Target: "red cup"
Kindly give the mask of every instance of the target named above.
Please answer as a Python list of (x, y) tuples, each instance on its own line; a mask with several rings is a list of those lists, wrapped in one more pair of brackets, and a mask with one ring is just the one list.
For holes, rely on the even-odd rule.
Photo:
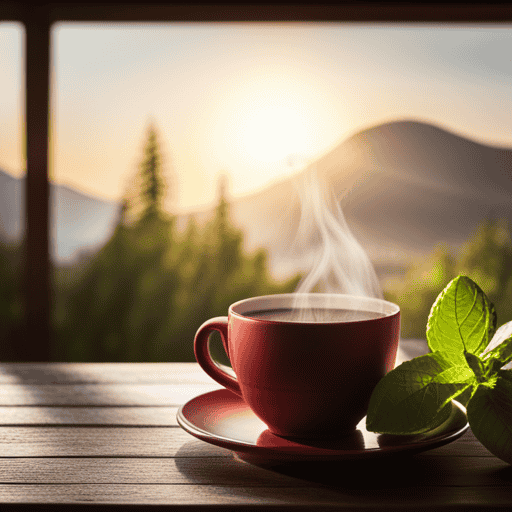
[[(194, 343), (195, 356), (199, 364), (210, 377), (242, 398), (256, 415), (266, 424), (271, 432), (280, 436), (306, 438), (335, 437), (354, 432), (357, 425), (365, 416), (372, 391), (380, 379), (395, 366), (400, 327), (400, 309), (396, 304), (380, 299), (337, 294), (311, 294), (272, 295), (252, 298), (233, 303), (229, 308), (228, 317), (216, 317), (205, 322), (197, 331)], [(208, 346), (209, 336), (214, 331), (218, 331), (237, 378), (225, 372), (211, 357)], [(310, 313), (305, 309), (296, 310), (297, 306), (313, 308)]]

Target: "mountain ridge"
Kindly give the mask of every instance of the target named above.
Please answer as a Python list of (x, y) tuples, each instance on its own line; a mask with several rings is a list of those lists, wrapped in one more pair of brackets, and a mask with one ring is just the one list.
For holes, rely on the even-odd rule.
[[(436, 243), (443, 242), (456, 246), (465, 240), (485, 217), (494, 216), (512, 219), (512, 148), (488, 145), (465, 137), (435, 125), (415, 120), (397, 120), (366, 128), (351, 135), (292, 177), (281, 180), (255, 193), (230, 200), (232, 220), (244, 231), (247, 250), (263, 247), (268, 248), (272, 266), (276, 274), (289, 274), (310, 264), (307, 257), (308, 247), (293, 246), (301, 216), (301, 198), (308, 190), (300, 190), (300, 184), (314, 169), (321, 185), (331, 191), (340, 203), (349, 227), (374, 262), (379, 264), (408, 263), (430, 250)], [(108, 239), (113, 229), (118, 209), (118, 203), (95, 198), (65, 185), (51, 184), (52, 207), (57, 213), (56, 233), (52, 231), (52, 254), (57, 261), (72, 260), (80, 251), (97, 249)], [(21, 179), (15, 184), (0, 172), (0, 218), (5, 236), (16, 231), (20, 232), (22, 203)], [(202, 223), (211, 213), (212, 208), (194, 212), (195, 217)], [(177, 215), (182, 225), (191, 214)]]
[[(398, 258), (409, 262), (431, 250), (436, 243), (443, 242), (456, 247), (465, 240), (485, 217), (496, 216), (512, 218), (512, 148), (488, 146), (455, 134), (437, 126), (415, 121), (397, 121), (371, 127), (353, 134), (313, 163), (320, 180), (327, 183), (340, 203), (347, 222), (355, 236), (374, 262), (386, 263)], [(266, 202), (265, 217), (268, 225), (275, 223), (288, 225), (288, 231), (279, 228), (280, 236), (255, 236), (253, 240), (273, 248), (274, 257), (293, 266), (294, 255), (286, 256), (287, 244), (300, 216), (300, 199), (288, 180), (267, 189), (259, 197), (246, 198), (243, 204), (234, 200), (232, 210), (239, 224), (246, 227), (250, 226), (249, 202), (256, 212), (258, 204)], [(281, 221), (271, 213), (271, 204), (279, 204), (279, 197), (290, 197), (285, 209), (281, 204)]]

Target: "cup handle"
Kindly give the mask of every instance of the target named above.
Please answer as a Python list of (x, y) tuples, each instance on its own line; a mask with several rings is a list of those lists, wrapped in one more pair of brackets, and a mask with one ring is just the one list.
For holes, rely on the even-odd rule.
[(209, 336), (214, 330), (220, 333), (224, 347), (229, 358), (228, 341), (228, 317), (215, 317), (204, 322), (199, 328), (195, 336), (194, 343), (194, 349), (196, 360), (205, 372), (214, 380), (229, 390), (241, 397), (242, 395), (240, 387), (236, 379), (235, 379), (221, 369), (213, 360), (209, 351)]

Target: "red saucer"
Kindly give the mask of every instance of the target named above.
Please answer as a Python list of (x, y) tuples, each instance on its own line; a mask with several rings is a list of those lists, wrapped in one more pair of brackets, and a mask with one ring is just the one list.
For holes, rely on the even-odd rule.
[(383, 435), (367, 431), (365, 427), (365, 417), (358, 425), (355, 433), (338, 439), (300, 440), (285, 439), (271, 433), (266, 426), (251, 410), (240, 397), (225, 389), (221, 389), (201, 395), (191, 400), (180, 408), (177, 414), (177, 421), (184, 430), (204, 441), (233, 451), (242, 458), (280, 461), (349, 460), (374, 458), (402, 453), (416, 453), (438, 447), (451, 442), (463, 435), (468, 428), (465, 408), (456, 401), (452, 401), (452, 410), (448, 419), (438, 427), (424, 434), (407, 436)]

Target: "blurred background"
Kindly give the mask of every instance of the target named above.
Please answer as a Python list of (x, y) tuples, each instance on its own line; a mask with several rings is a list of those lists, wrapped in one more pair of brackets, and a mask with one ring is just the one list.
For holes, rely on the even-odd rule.
[[(330, 23), (207, 23), (125, 24), (57, 23), (52, 30), (50, 155), (52, 292), (52, 361), (193, 361), (193, 337), (198, 327), (211, 316), (226, 315), (230, 303), (251, 296), (294, 291), (313, 268), (316, 256), (326, 249), (330, 219), (328, 202), (311, 205), (308, 198), (314, 184), (304, 178), (312, 174), (341, 207), (335, 231), (350, 231), (373, 263), (384, 296), (401, 305), (403, 338), (423, 338), (432, 301), (451, 279), (462, 272), (476, 281), (496, 305), (499, 324), (512, 320), (512, 95), (512, 27), (505, 25), (366, 24)], [(23, 60), (24, 30), (21, 24), (0, 22), (0, 361), (16, 360), (15, 343), (23, 321), (20, 281), (24, 231)], [(350, 251), (334, 243), (330, 253), (342, 263)]]

